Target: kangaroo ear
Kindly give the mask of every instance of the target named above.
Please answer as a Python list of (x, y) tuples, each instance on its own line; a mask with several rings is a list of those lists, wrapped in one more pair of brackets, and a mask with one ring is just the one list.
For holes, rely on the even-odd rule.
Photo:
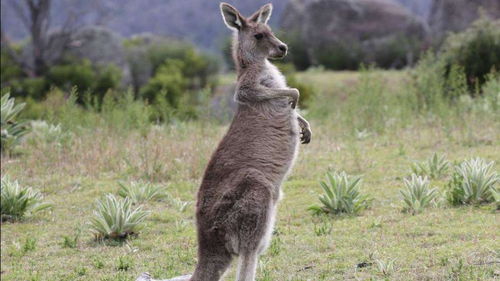
[(220, 8), (222, 16), (226, 25), (231, 29), (241, 30), (245, 23), (245, 20), (238, 11), (238, 10), (229, 4), (223, 2), (220, 4)]
[(272, 13), (272, 11), (273, 7), (271, 3), (269, 3), (263, 6), (248, 19), (253, 22), (267, 24), (268, 21)]

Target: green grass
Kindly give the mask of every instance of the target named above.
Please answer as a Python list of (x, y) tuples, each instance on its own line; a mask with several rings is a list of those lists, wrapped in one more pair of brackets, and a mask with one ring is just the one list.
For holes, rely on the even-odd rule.
[[(316, 117), (313, 105), (308, 116), (314, 134), (311, 144), (302, 146), (295, 167), (283, 187), (285, 195), (279, 206), (276, 226), (271, 247), (259, 261), (258, 280), (491, 280), (498, 278), (498, 214), (492, 205), (431, 208), (414, 216), (401, 212), (402, 205), (399, 191), (412, 163), (435, 153), (445, 154), (452, 163), (475, 157), (496, 161), (494, 169), (498, 171), (500, 155), (499, 121), (494, 118), (475, 116), (460, 119), (454, 115), (447, 119), (427, 117), (409, 119), (380, 131), (366, 123), (369, 134), (361, 138), (355, 136), (343, 120), (335, 118), (342, 107), (343, 91), (356, 81), (358, 73), (340, 73), (325, 73), (300, 73), (301, 80), (326, 81), (317, 85), (321, 98), (332, 107), (327, 119)], [(25, 185), (36, 186), (54, 206), (50, 213), (41, 213), (20, 222), (2, 224), (1, 233), (2, 280), (132, 280), (146, 270), (157, 278), (165, 278), (193, 272), (196, 262), (196, 235), (194, 221), (194, 203), (182, 208), (177, 204), (166, 202), (146, 202), (144, 209), (151, 212), (138, 236), (122, 242), (96, 241), (85, 225), (92, 215), (95, 200), (107, 193), (116, 193), (118, 181), (149, 181), (159, 184), (168, 184), (168, 193), (180, 202), (193, 202), (206, 163), (227, 127), (201, 121), (127, 130), (114, 130), (106, 126), (94, 128), (80, 128), (74, 133), (70, 145), (62, 147), (52, 143), (35, 150), (28, 141), (20, 146), (21, 154), (15, 157), (2, 156), (1, 172)], [(306, 209), (316, 202), (322, 190), (318, 183), (330, 169), (363, 176), (363, 192), (373, 197), (372, 206), (357, 216), (315, 217)], [(382, 76), (392, 82), (405, 81), (405, 73), (382, 72)], [(445, 190), (448, 177), (431, 181), (441, 192)], [(234, 280), (235, 265), (225, 279)]]

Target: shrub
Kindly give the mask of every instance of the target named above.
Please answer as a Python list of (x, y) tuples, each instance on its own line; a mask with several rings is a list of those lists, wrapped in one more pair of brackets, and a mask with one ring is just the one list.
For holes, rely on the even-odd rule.
[(416, 162), (412, 164), (411, 169), (414, 174), (421, 176), (427, 176), (433, 179), (439, 178), (445, 175), (448, 169), (449, 165), (449, 161), (446, 160), (444, 155), (440, 156), (435, 152), (432, 157), (431, 157), (425, 161), (421, 162)]
[[(0, 76), (0, 84), (2, 88), (8, 86), (11, 82), (24, 76), (24, 74), (22, 70), (7, 51), (6, 48), (1, 48), (0, 53), (0, 69), (1, 67)], [(9, 46), (12, 48), (18, 49), (18, 46)], [(14, 50), (15, 52), (19, 52), (19, 50)]]
[[(310, 57), (307, 50), (307, 46), (305, 45), (298, 32), (290, 31), (292, 32), (286, 32), (282, 34), (278, 34), (278, 37), (283, 39), (284, 43), (285, 41), (289, 48), (289, 53), (284, 59), (285, 62), (289, 62), (293, 64), (298, 70), (305, 70), (309, 68), (312, 64)], [(232, 58), (232, 56), (226, 54), (227, 58)]]
[(175, 108), (178, 106), (180, 98), (187, 90), (187, 82), (186, 78), (183, 74), (183, 69), (185, 65), (183, 61), (175, 59), (170, 59), (165, 61), (163, 65), (161, 65), (155, 75), (141, 90), (141, 96), (151, 103), (153, 103), (161, 99), (168, 101), (169, 105)]
[(417, 106), (419, 110), (431, 110), (438, 111), (442, 109), (445, 111), (449, 106), (455, 102), (462, 96), (468, 94), (466, 76), (463, 67), (457, 64), (451, 65), (447, 65), (442, 57), (438, 57), (431, 52), (424, 54), (412, 72), (412, 78), (411, 85), (417, 99)]
[(485, 83), (482, 88), (484, 101), (483, 105), (486, 111), (497, 112), (500, 110), (500, 73), (496, 71), (489, 74)]
[(318, 63), (328, 69), (337, 70), (356, 70), (360, 65), (363, 61), (363, 52), (359, 44), (354, 43), (350, 44), (342, 42), (336, 42), (328, 46), (322, 46), (315, 49), (316, 57)]
[(443, 61), (437, 59), (436, 55), (430, 51), (425, 53), (411, 72), (411, 85), (417, 100), (417, 106), (419, 110), (426, 110), (435, 105), (441, 102), (444, 96), (443, 92), (445, 81), (444, 75), (445, 73)]
[(2, 97), (0, 101), (1, 106), (1, 119), (0, 123), (1, 137), (1, 150), (2, 152), (6, 151), (10, 152), (20, 141), (22, 136), (28, 132), (28, 129), (23, 122), (17, 122), (17, 117), (26, 104), (23, 103), (15, 104), (15, 99), (10, 97), (10, 93), (5, 93)]
[(70, 61), (63, 64), (52, 66), (49, 71), (46, 78), (49, 85), (58, 87), (66, 91), (71, 91), (72, 87), (76, 87), (81, 95), (79, 95), (77, 101), (80, 103), (84, 103), (84, 94), (91, 95), (86, 99), (95, 99), (99, 104), (107, 91), (118, 87), (121, 80), (121, 71), (115, 66), (111, 65), (104, 67), (94, 66), (87, 60), (82, 61)]
[(45, 78), (41, 77), (34, 78), (24, 78), (16, 80), (11, 80), (9, 84), (10, 90), (13, 96), (20, 97), (27, 97), (39, 100), (39, 99), (43, 98), (48, 88), (48, 84)]
[(131, 68), (133, 83), (136, 90), (144, 87), (149, 77), (156, 76), (161, 67), (168, 61), (180, 61), (184, 64), (181, 69), (182, 75), (186, 81), (186, 87), (191, 90), (199, 90), (207, 87), (211, 87), (215, 82), (215, 75), (218, 69), (218, 64), (216, 60), (209, 56), (198, 51), (190, 44), (169, 38), (151, 37), (139, 37), (130, 40), (126, 43), (129, 55), (128, 60)]
[(39, 191), (31, 188), (22, 186), (16, 181), (11, 181), (7, 176), (3, 176), (1, 179), (0, 211), (2, 220), (15, 220), (20, 219), (26, 216), (29, 216), (51, 207), (50, 204), (43, 202), (43, 197)]
[(500, 178), (497, 172), (493, 170), (494, 162), (487, 162), (479, 157), (474, 159), (466, 160), (455, 167), (451, 180), (448, 184), (447, 201), (453, 205), (472, 204), (477, 204), (494, 202), (498, 197), (499, 192), (495, 185), (500, 181)]
[(347, 175), (345, 172), (337, 173), (338, 172), (330, 173), (327, 173), (327, 181), (321, 181), (320, 184), (323, 189), (324, 193), (318, 197), (323, 206), (311, 206), (309, 209), (316, 214), (324, 213), (331, 214), (338, 214), (342, 213), (351, 214), (356, 214), (365, 209), (370, 205), (371, 200), (368, 196), (360, 194), (359, 186), (361, 181), (361, 177), (355, 177)]
[(437, 198), (438, 194), (436, 188), (429, 188), (429, 182), (427, 177), (423, 177), (412, 174), (410, 179), (404, 179), (405, 189), (400, 190), (405, 206), (403, 211), (408, 212), (414, 214), (419, 213), (425, 208), (433, 204)]
[(68, 91), (76, 86), (79, 91), (83, 93), (91, 89), (93, 84), (96, 80), (96, 76), (92, 68), (90, 61), (84, 60), (79, 63), (70, 63), (59, 65), (52, 66), (49, 71), (47, 77), (49, 84), (56, 86), (64, 90)]
[(56, 125), (50, 124), (43, 120), (36, 120), (31, 122), (31, 128), (30, 139), (36, 143), (55, 143), (61, 145), (67, 142), (71, 137), (70, 133), (64, 132), (60, 124)]
[(139, 182), (132, 182), (128, 184), (120, 183), (119, 182), (120, 188), (118, 192), (118, 195), (124, 198), (129, 198), (132, 202), (134, 204), (140, 203), (148, 201), (160, 200), (166, 198), (167, 195), (163, 187), (158, 185), (154, 185), (149, 183)]
[(449, 74), (453, 66), (457, 65), (464, 69), (467, 84), (471, 93), (474, 94), (477, 86), (481, 87), (485, 83), (487, 75), (494, 69), (500, 70), (500, 20), (494, 21), (482, 16), (467, 29), (461, 33), (453, 34), (446, 39), (442, 49), (443, 57), (447, 67), (447, 74)]
[(129, 198), (122, 199), (118, 199), (114, 196), (109, 194), (102, 199), (97, 201), (96, 205), (97, 209), (94, 211), (94, 215), (90, 220), (90, 229), (97, 239), (124, 239), (131, 235), (137, 234), (137, 232), (140, 228), (142, 223), (149, 214), (149, 212), (145, 211), (140, 207), (134, 209), (132, 206), (132, 202)]

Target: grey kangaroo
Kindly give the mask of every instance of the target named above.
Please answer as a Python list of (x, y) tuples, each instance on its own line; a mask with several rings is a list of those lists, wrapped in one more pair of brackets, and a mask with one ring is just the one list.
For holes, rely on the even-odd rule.
[[(168, 280), (213, 281), (220, 280), (234, 257), (239, 257), (237, 281), (254, 281), (258, 257), (267, 247), (270, 241), (273, 228), (277, 203), (280, 196), (280, 186), (292, 166), (297, 153), (299, 137), (302, 143), (310, 143), (311, 133), (309, 123), (296, 112), (295, 108), (299, 98), (299, 93), (297, 89), (288, 88), (284, 78), (275, 66), (267, 60), (285, 57), (288, 47), (276, 37), (267, 24), (272, 12), (272, 5), (268, 4), (262, 7), (250, 17), (244, 18), (235, 7), (222, 2), (220, 8), (225, 24), (234, 31), (233, 56), (238, 75), (235, 98), (238, 104), (232, 124), (208, 163), (197, 197), (196, 215), (198, 239), (198, 263), (192, 276), (188, 275)], [(153, 280), (145, 273), (137, 281)]]

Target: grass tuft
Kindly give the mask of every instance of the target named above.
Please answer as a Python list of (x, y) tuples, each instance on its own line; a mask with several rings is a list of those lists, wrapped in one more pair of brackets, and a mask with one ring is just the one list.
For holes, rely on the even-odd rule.
[(448, 170), (449, 165), (449, 161), (446, 160), (444, 155), (439, 156), (437, 153), (434, 153), (432, 157), (431, 157), (425, 161), (421, 162), (416, 162), (412, 164), (411, 169), (414, 174), (421, 176), (427, 176), (431, 178), (431, 179), (435, 179), (440, 178), (444, 176)]
[(499, 191), (496, 187), (496, 184), (500, 181), (500, 177), (497, 172), (493, 170), (494, 161), (488, 163), (485, 159), (478, 158), (468, 160), (464, 161), (455, 167), (451, 180), (448, 184), (447, 201), (453, 205), (459, 205), (470, 204), (474, 205), (494, 202), (499, 203)]
[(324, 193), (319, 196), (319, 199), (323, 206), (314, 205), (309, 208), (314, 214), (319, 214), (323, 213), (332, 214), (338, 214), (342, 213), (349, 214), (357, 214), (368, 207), (372, 200), (367, 196), (360, 193), (359, 187), (361, 182), (361, 178), (348, 175), (344, 172), (339, 173), (337, 172), (332, 173), (328, 172), (327, 175), (327, 181), (321, 181), (320, 184), (323, 189)]
[(162, 186), (152, 184), (143, 182), (132, 182), (128, 184), (120, 183), (119, 182), (120, 188), (118, 192), (118, 195), (124, 198), (129, 198), (133, 204), (137, 204), (149, 201), (155, 201), (167, 198), (167, 194)]
[(140, 228), (142, 223), (149, 214), (149, 212), (145, 211), (140, 207), (134, 209), (132, 206), (132, 202), (129, 198), (122, 199), (118, 199), (113, 195), (109, 194), (102, 199), (97, 201), (97, 208), (94, 212), (94, 216), (90, 220), (90, 229), (97, 239), (124, 239), (131, 235), (137, 234), (137, 232)]
[(15, 181), (10, 180), (6, 175), (1, 178), (0, 212), (2, 221), (7, 220), (17, 220), (23, 218), (23, 217), (32, 215), (40, 211), (50, 208), (51, 204), (43, 202), (43, 197), (39, 191), (31, 188), (20, 185), (17, 180)]
[(403, 210), (404, 212), (408, 212), (412, 214), (420, 213), (423, 209), (428, 207), (435, 203), (439, 192), (434, 188), (430, 188), (429, 185), (430, 185), (427, 177), (423, 177), (412, 174), (410, 179), (404, 179), (405, 189), (400, 190), (405, 206)]
[(25, 106), (25, 103), (15, 103), (15, 98), (10, 97), (10, 93), (6, 93), (1, 97), (0, 102), (1, 113), (0, 124), (0, 138), (1, 148), (2, 152), (7, 151), (11, 151), (14, 147), (20, 143), (22, 136), (28, 133), (28, 129), (23, 122), (17, 122), (16, 120), (18, 116)]

